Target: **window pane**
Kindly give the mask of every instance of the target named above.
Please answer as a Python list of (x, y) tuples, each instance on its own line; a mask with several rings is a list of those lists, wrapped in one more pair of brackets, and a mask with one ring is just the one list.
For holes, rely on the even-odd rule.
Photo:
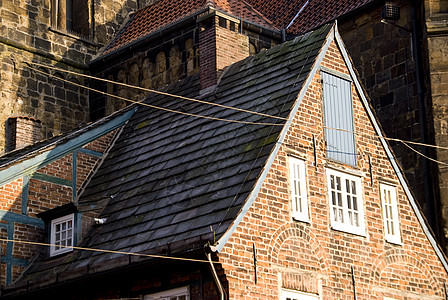
[(363, 208), (361, 203), (358, 201), (362, 201), (360, 185), (360, 179), (354, 176), (333, 170), (328, 170), (327, 178), (328, 178), (329, 199), (331, 208), (332, 219), (332, 227), (336, 229), (358, 234), (364, 234)]
[(398, 212), (396, 194), (396, 187), (385, 184), (380, 184), (380, 193), (382, 202), (384, 225), (384, 229), (385, 239), (390, 242), (395, 243), (401, 243), (401, 240), (399, 228)]

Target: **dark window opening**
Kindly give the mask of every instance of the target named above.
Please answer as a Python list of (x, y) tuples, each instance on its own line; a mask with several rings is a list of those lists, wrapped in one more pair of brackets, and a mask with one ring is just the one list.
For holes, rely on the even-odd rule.
[(225, 28), (227, 28), (227, 20), (225, 18), (219, 17), (219, 26)]
[(90, 0), (52, 0), (52, 26), (54, 28), (85, 37), (90, 37), (90, 15), (89, 6)]

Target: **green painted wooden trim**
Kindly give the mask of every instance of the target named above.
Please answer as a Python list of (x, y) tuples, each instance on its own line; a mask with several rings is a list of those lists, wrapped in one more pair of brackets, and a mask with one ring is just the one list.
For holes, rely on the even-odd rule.
[(36, 226), (42, 228), (46, 227), (45, 226), (44, 222), (40, 219), (34, 217), (30, 217), (22, 214), (10, 212), (11, 211), (0, 211), (0, 220), (2, 220), (10, 222), (15, 222), (30, 225)]
[(22, 214), (26, 215), (27, 214), (28, 204), (29, 185), (30, 176), (29, 175), (25, 175), (23, 178), (22, 189), (21, 199), (22, 201), (21, 206), (21, 210)]
[[(5, 279), (6, 285), (10, 285), (12, 280), (12, 263), (13, 243), (11, 242), (7, 242), (6, 253), (6, 277)], [(8, 240), (13, 240), (14, 238), (14, 222), (8, 222), (7, 227), (7, 232)]]
[(55, 146), (55, 148), (46, 151), (33, 157), (20, 162), (0, 171), (0, 186), (19, 178), (25, 175), (34, 173), (35, 171), (52, 162), (96, 139), (122, 126), (132, 116), (136, 109), (133, 109), (103, 124), (89, 130), (60, 145)]
[(60, 185), (70, 187), (72, 187), (72, 181), (70, 180), (65, 179), (49, 175), (35, 172), (37, 173), (35, 173), (32, 174), (31, 178), (37, 180), (43, 181)]
[(72, 197), (73, 201), (76, 199), (77, 195), (77, 156), (78, 150), (74, 150), (72, 156), (72, 179), (71, 183), (72, 191)]
[(93, 150), (85, 148), (82, 148), (78, 149), (78, 151), (86, 154), (100, 158), (103, 156), (103, 153), (98, 151)]

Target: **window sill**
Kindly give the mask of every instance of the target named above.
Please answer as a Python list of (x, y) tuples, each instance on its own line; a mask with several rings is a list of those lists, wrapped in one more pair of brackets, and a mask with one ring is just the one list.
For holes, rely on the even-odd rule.
[(403, 244), (400, 237), (396, 238), (398, 237), (392, 238), (394, 237), (386, 237), (385, 239), (387, 243), (392, 244), (398, 246), (403, 246)]
[(365, 229), (360, 227), (359, 228), (355, 228), (347, 226), (343, 224), (337, 223), (332, 223), (331, 225), (331, 229), (337, 231), (346, 233), (358, 236), (365, 237), (363, 238), (367, 237), (367, 235)]
[(96, 47), (100, 48), (100, 45), (94, 42), (88, 38), (83, 37), (75, 33), (64, 31), (66, 30), (56, 28), (54, 27), (49, 27), (48, 30), (55, 33), (66, 36), (90, 45)]
[(308, 224), (312, 223), (311, 222), (309, 217), (299, 216), (293, 214), (292, 217), (293, 221), (306, 223)]

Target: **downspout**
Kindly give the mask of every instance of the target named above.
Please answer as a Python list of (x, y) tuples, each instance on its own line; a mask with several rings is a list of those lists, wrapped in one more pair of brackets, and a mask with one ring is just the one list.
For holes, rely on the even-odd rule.
[[(423, 144), (428, 144), (427, 132), (428, 132), (426, 116), (426, 106), (424, 94), (425, 93), (422, 87), (421, 60), (420, 52), (421, 52), (418, 42), (418, 37), (417, 10), (418, 0), (413, 0), (411, 5), (412, 13), (412, 46), (414, 50), (415, 67), (417, 88), (417, 92), (419, 107), (419, 113), (421, 137)], [(425, 195), (425, 201), (428, 206), (428, 214), (429, 222), (437, 237), (440, 243), (440, 237), (438, 225), (438, 220), (437, 216), (433, 182), (431, 176), (428, 160), (424, 158), (422, 161), (424, 175)], [(424, 155), (429, 157), (428, 147), (423, 147), (422, 151)]]
[(211, 254), (212, 250), (214, 252), (217, 250), (209, 244), (206, 244), (205, 247), (205, 252), (207, 256), (207, 258), (210, 264), (210, 268), (215, 282), (218, 288), (219, 293), (220, 295), (220, 299), (222, 300), (226, 300), (227, 298), (225, 291), (220, 281), (215, 268), (214, 265), (214, 264), (211, 258)]

